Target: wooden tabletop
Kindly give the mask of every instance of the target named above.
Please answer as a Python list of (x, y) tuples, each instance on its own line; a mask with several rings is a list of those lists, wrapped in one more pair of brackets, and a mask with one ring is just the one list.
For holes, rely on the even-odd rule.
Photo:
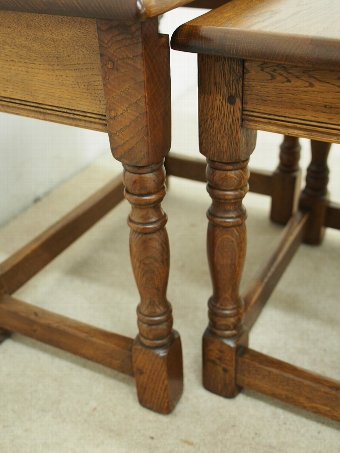
[(177, 7), (185, 5), (193, 0), (0, 0), (0, 10), (15, 11), (56, 15), (86, 17), (129, 20), (137, 18), (143, 19), (144, 18), (157, 16)]
[(324, 66), (331, 69), (340, 68), (340, 0), (310, 0), (306, 1), (288, 0), (232, 0), (226, 4), (180, 27), (175, 33), (172, 40), (172, 47), (179, 50), (248, 59), (272, 61), (278, 63), (288, 63), (300, 65)]

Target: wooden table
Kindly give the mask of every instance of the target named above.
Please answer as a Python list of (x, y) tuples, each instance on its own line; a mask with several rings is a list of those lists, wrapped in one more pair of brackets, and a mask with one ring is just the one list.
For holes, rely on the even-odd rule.
[(135, 377), (139, 401), (143, 406), (161, 413), (170, 413), (181, 396), (183, 385), (182, 356), (180, 337), (172, 328), (173, 321), (171, 307), (166, 297), (169, 268), (169, 245), (165, 225), (168, 218), (160, 206), (165, 194), (164, 158), (170, 149), (171, 132), (169, 46), (168, 36), (159, 34), (157, 16), (171, 9), (190, 2), (184, 0), (0, 0), (0, 111), (86, 128), (109, 133), (112, 155), (123, 163), (125, 195), (132, 208), (129, 218), (131, 260), (141, 300), (138, 309), (139, 334), (135, 340), (111, 333), (47, 311), (17, 299), (12, 294), (31, 278), (111, 209), (123, 199), (123, 185), (120, 178), (114, 180), (1, 264), (0, 277), (0, 323), (2, 340), (11, 332), (23, 334), (81, 356)]
[(172, 45), (175, 49), (198, 53), (199, 91), (200, 152), (207, 157), (208, 191), (213, 201), (208, 213), (208, 256), (214, 293), (209, 301), (209, 325), (203, 337), (203, 382), (208, 390), (226, 397), (234, 397), (242, 387), (250, 388), (340, 421), (340, 383), (314, 374), (248, 348), (248, 336), (251, 328), (301, 242), (316, 244), (321, 242), (325, 226), (340, 229), (340, 207), (329, 201), (327, 197), (328, 170), (327, 163), (329, 145), (325, 144), (312, 150), (312, 162), (308, 169), (305, 189), (300, 198), (300, 210), (289, 221), (279, 247), (243, 297), (238, 293), (246, 252), (245, 210), (241, 202), (248, 189), (248, 160), (255, 146), (257, 129), (310, 138), (322, 142), (340, 142), (340, 3), (332, 0), (301, 2), (294, 0), (233, 0), (222, 7), (180, 27), (173, 36)]

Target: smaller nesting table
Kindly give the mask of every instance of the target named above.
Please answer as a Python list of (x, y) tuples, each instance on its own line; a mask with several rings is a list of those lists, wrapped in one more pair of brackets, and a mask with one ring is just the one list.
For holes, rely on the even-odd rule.
[[(173, 36), (172, 47), (179, 50), (198, 53), (198, 70), (200, 141), (200, 152), (207, 157), (207, 187), (213, 203), (208, 211), (208, 256), (214, 293), (209, 301), (209, 325), (203, 337), (203, 383), (208, 390), (226, 397), (234, 397), (242, 387), (250, 388), (336, 420), (340, 420), (340, 383), (314, 374), (248, 348), (248, 333), (301, 242), (319, 244), (322, 240), (325, 226), (340, 229), (340, 208), (327, 199), (328, 168), (327, 161), (330, 142), (340, 142), (340, 29), (338, 23), (340, 15), (340, 3), (332, 0), (301, 2), (293, 0), (233, 0), (225, 5), (180, 27)], [(257, 129), (310, 138), (315, 140), (305, 186), (299, 201), (300, 210), (288, 222), (279, 247), (243, 297), (238, 293), (246, 251), (245, 210), (241, 203), (248, 189), (248, 160), (255, 147)]]

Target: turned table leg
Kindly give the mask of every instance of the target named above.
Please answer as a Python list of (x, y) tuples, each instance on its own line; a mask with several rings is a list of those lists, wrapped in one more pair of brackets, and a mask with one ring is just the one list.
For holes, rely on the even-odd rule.
[(304, 242), (310, 244), (317, 245), (322, 242), (325, 232), (324, 223), (328, 199), (327, 187), (329, 178), (329, 170), (327, 165), (327, 161), (331, 145), (330, 143), (311, 140), (311, 162), (307, 169), (306, 184), (301, 196), (300, 203), (300, 208), (305, 211), (311, 211), (310, 219), (306, 227)]
[(286, 224), (297, 209), (301, 183), (301, 170), (299, 167), (300, 154), (301, 148), (298, 137), (284, 136), (284, 140), (280, 147), (279, 164), (273, 175), (272, 194), (271, 210), (270, 217), (272, 221), (281, 224)]
[(248, 172), (247, 161), (230, 164), (208, 161), (207, 174), (208, 185), (207, 189), (212, 199), (212, 204), (207, 214), (209, 221), (207, 240), (208, 258), (213, 288), (213, 294), (208, 303), (209, 311), (209, 325), (203, 337), (203, 379), (204, 385), (208, 390), (226, 397), (234, 397), (238, 391), (236, 384), (236, 360), (239, 347), (247, 345), (248, 336), (242, 327), (243, 303), (239, 294), (239, 289), (246, 251), (246, 233), (245, 220), (246, 214), (242, 202), (248, 187)]
[(108, 130), (112, 155), (124, 165), (125, 196), (132, 208), (129, 216), (131, 261), (140, 296), (140, 303), (137, 310), (139, 333), (133, 345), (132, 362), (139, 400), (142, 405), (159, 413), (170, 413), (182, 394), (183, 386), (182, 354), (180, 337), (172, 328), (173, 321), (171, 306), (166, 297), (169, 269), (169, 243), (165, 226), (167, 218), (160, 205), (165, 195), (165, 178), (164, 159), (170, 148), (171, 134), (170, 73), (169, 48), (169, 38), (158, 33), (157, 18), (141, 22), (124, 23), (109, 21), (97, 21), (97, 26), (107, 117)]
[(165, 225), (168, 219), (161, 207), (161, 202), (165, 195), (165, 171), (163, 163), (156, 165), (144, 167), (136, 167), (125, 165), (124, 179), (125, 187), (125, 195), (132, 207), (131, 213), (129, 217), (130, 235), (130, 252), (133, 269), (140, 295), (141, 301), (137, 309), (139, 333), (133, 347), (133, 366), (139, 399), (142, 405), (163, 413), (171, 412), (180, 396), (183, 388), (181, 341), (177, 333), (172, 330), (173, 319), (171, 306), (166, 297), (166, 293), (169, 271), (169, 243)]
[(246, 252), (246, 242), (245, 211), (242, 201), (248, 189), (248, 159), (255, 146), (257, 132), (242, 128), (242, 107), (243, 61), (205, 55), (199, 55), (198, 61), (199, 87), (200, 150), (207, 158), (207, 189), (212, 199), (212, 203), (207, 215), (209, 220), (207, 239), (207, 249), (213, 290), (213, 294), (208, 303), (209, 315), (209, 324), (203, 336), (203, 385), (210, 391), (226, 397), (234, 397), (239, 391), (236, 382), (236, 368), (237, 356), (247, 344), (248, 336), (242, 326), (243, 310), (243, 303), (239, 294), (239, 289)]

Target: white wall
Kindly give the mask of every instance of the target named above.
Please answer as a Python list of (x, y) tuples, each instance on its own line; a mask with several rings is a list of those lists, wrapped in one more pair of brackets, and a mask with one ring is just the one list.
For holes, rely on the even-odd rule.
[(4, 223), (29, 206), (37, 199), (88, 164), (103, 152), (109, 152), (108, 141), (106, 134), (39, 121), (0, 113), (0, 137), (1, 155), (0, 178), (0, 224)]

